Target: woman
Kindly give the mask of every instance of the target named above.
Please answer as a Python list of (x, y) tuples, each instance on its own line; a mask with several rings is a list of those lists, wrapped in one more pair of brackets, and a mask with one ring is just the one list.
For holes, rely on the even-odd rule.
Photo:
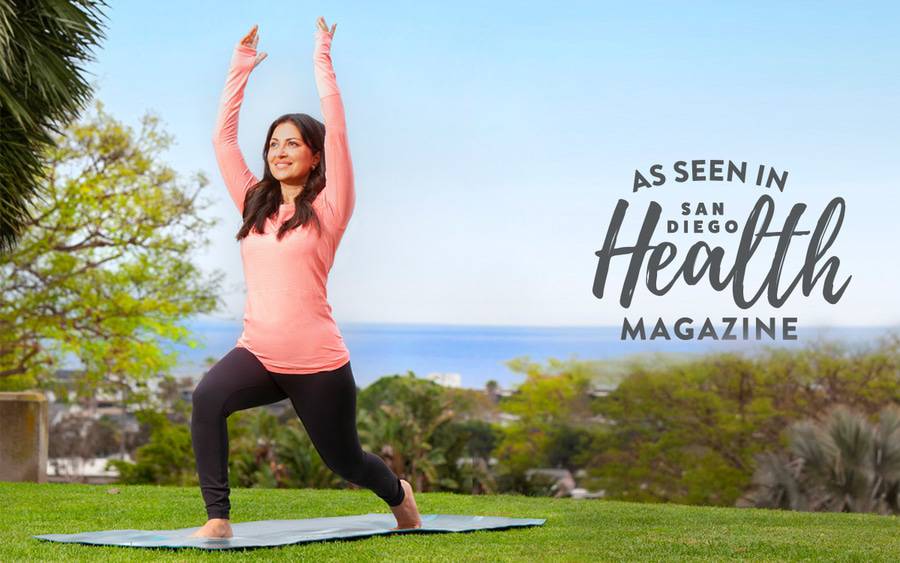
[(231, 537), (228, 474), (228, 442), (226, 418), (233, 412), (289, 398), (325, 465), (350, 482), (371, 489), (391, 507), (399, 528), (417, 528), (422, 525), (409, 482), (398, 478), (380, 458), (362, 450), (356, 430), (356, 389), (347, 350), (327, 303), (327, 275), (355, 204), (354, 185), (343, 106), (330, 58), (330, 47), (336, 24), (330, 30), (321, 16), (315, 33), (314, 70), (325, 125), (306, 114), (286, 114), (276, 119), (269, 127), (262, 155), (266, 164), (262, 180), (256, 179), (247, 167), (237, 143), (238, 115), (249, 72), (267, 56), (257, 52), (257, 25), (235, 46), (213, 137), (216, 156), (225, 184), (244, 221), (236, 237), (240, 242), (247, 292), (242, 333), (234, 348), (206, 373), (193, 392), (191, 432), (202, 494), (209, 521), (192, 535), (206, 537)]

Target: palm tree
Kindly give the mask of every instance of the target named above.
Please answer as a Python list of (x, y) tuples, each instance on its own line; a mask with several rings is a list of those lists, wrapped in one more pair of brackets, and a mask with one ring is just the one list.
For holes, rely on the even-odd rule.
[(871, 425), (865, 417), (842, 406), (835, 407), (821, 424), (805, 421), (797, 423), (791, 428), (789, 450), (792, 455), (767, 453), (760, 458), (753, 480), (754, 488), (739, 504), (764, 508), (779, 508), (809, 511), (874, 512), (881, 514), (900, 514), (900, 407), (889, 405), (882, 409), (876, 426)]
[(440, 386), (430, 381), (402, 377), (398, 378), (385, 378), (385, 387), (396, 386), (384, 395), (385, 402), (372, 409), (361, 409), (358, 416), (358, 422), (360, 438), (365, 447), (384, 458), (394, 472), (410, 481), (416, 490), (428, 491), (440, 486), (454, 489), (458, 488), (458, 484), (445, 477), (441, 471), (448, 463), (444, 446), (436, 443), (435, 438), (439, 429), (452, 421), (455, 415), (449, 399), (444, 395)]
[(338, 488), (345, 482), (342, 478), (328, 468), (316, 450), (309, 437), (296, 417), (292, 417), (285, 423), (280, 426), (280, 432), (276, 452), (281, 463), (284, 467), (285, 476), (282, 486), (290, 488)]
[(40, 193), (40, 186), (46, 182), (48, 171), (42, 163), (42, 154), (53, 142), (52, 133), (61, 134), (64, 127), (74, 120), (90, 100), (93, 90), (82, 76), (81, 62), (93, 60), (88, 52), (104, 38), (98, 5), (107, 6), (102, 0), (9, 0), (0, 3), (0, 130), (2, 134), (0, 145), (0, 253), (13, 249), (24, 223), (31, 219), (27, 204)]
[(422, 411), (417, 412), (407, 404), (398, 403), (393, 405), (381, 405), (381, 410), (391, 421), (401, 421), (401, 441), (398, 445), (406, 458), (409, 477), (417, 490), (430, 490), (435, 486), (441, 484), (440, 467), (447, 463), (444, 449), (433, 444), (433, 436), (440, 426), (452, 420), (454, 413), (447, 404), (441, 405), (440, 410), (423, 411), (430, 415), (426, 418), (422, 417)]
[(499, 399), (499, 385), (496, 380), (492, 379), (486, 382), (486, 392), (488, 396), (492, 403), (496, 404)]
[(236, 412), (229, 417), (230, 447), (230, 464), (233, 482), (244, 487), (283, 488), (339, 488), (343, 480), (325, 465), (298, 419), (290, 410), (287, 414), (276, 415), (268, 407)]

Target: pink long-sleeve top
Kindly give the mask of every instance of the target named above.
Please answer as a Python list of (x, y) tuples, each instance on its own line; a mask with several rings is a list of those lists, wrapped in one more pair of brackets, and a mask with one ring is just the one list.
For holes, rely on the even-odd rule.
[[(353, 175), (343, 106), (330, 57), (331, 34), (318, 29), (315, 33), (314, 65), (315, 79), (325, 125), (324, 153), (326, 168), (326, 184), (312, 203), (322, 225), (322, 234), (310, 223), (288, 231), (279, 241), (276, 237), (278, 227), (294, 214), (294, 203), (281, 204), (277, 217), (267, 219), (265, 233), (258, 233), (253, 229), (239, 242), (247, 291), (243, 320), (243, 331), (235, 345), (251, 351), (269, 371), (278, 373), (305, 374), (337, 369), (349, 361), (349, 352), (333, 317), (331, 307), (327, 300), (327, 279), (337, 248), (352, 214), (355, 200)], [(238, 145), (238, 117), (245, 87), (256, 57), (256, 49), (238, 43), (234, 49), (224, 91), (221, 97), (213, 143), (218, 164), (229, 193), (242, 216), (245, 192), (258, 182), (247, 166)]]

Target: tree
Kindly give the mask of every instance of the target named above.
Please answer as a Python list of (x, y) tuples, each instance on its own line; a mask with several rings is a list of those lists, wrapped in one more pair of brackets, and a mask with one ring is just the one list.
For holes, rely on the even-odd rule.
[(184, 397), (183, 390), (193, 389), (196, 383), (191, 377), (185, 376), (178, 378), (170, 374), (165, 374), (159, 379), (157, 394), (152, 404), (162, 411), (168, 413), (169, 419), (176, 423), (190, 424), (191, 403)]
[(199, 217), (198, 193), (209, 181), (199, 172), (187, 190), (172, 169), (161, 162), (160, 154), (170, 146), (172, 138), (159, 129), (159, 118), (145, 114), (138, 134), (105, 113), (101, 102), (96, 102), (97, 115), (70, 127), (47, 154), (49, 199), (28, 222), (19, 245), (0, 265), (0, 388), (19, 389), (46, 385), (53, 367), (68, 353), (76, 354), (84, 366), (82, 392), (93, 393), (99, 388), (121, 393), (131, 381), (143, 381), (175, 364), (174, 354), (164, 354), (157, 337), (196, 346), (185, 328), (175, 323), (182, 318), (215, 310), (219, 304), (217, 295), (223, 274), (202, 275), (189, 255), (209, 241), (202, 235), (217, 222)]
[(93, 59), (88, 53), (103, 37), (100, 7), (106, 5), (103, 1), (73, 0), (36, 1), (30, 0), (13, 0), (0, 3), (0, 130), (4, 139), (0, 146), (0, 253), (11, 251), (22, 229), (32, 221), (27, 204), (39, 194), (47, 179), (41, 157), (54, 143), (52, 135), (71, 122), (89, 101), (92, 89), (82, 76), (83, 69), (78, 64)]
[(454, 475), (455, 480), (459, 482), (459, 491), (474, 494), (489, 494), (496, 491), (497, 485), (491, 466), (491, 454), (496, 446), (500, 432), (490, 423), (482, 420), (470, 419), (463, 422), (454, 422), (451, 430), (463, 436), (460, 452), (461, 456), (451, 454), (451, 459), (457, 458), (457, 470)]
[(337, 488), (344, 480), (328, 468), (322, 460), (293, 410), (289, 409), (281, 416), (276, 416), (267, 407), (234, 412), (228, 419), (229, 433), (229, 480), (232, 485), (242, 487), (295, 488)]
[(108, 456), (114, 454), (118, 450), (119, 440), (117, 436), (119, 429), (113, 420), (105, 416), (97, 419), (81, 414), (68, 413), (52, 426), (49, 432), (49, 445), (48, 454), (49, 458), (68, 457), (90, 458)]
[(608, 422), (607, 431), (598, 433), (582, 459), (590, 475), (587, 486), (605, 490), (607, 498), (640, 501), (733, 506), (750, 484), (760, 455), (774, 445), (787, 445), (783, 430), (796, 421), (814, 417), (837, 404), (845, 404), (869, 416), (900, 398), (900, 339), (890, 334), (874, 347), (827, 342), (811, 343), (801, 350), (769, 349), (754, 355), (727, 353), (707, 355), (674, 365), (635, 367), (613, 392), (598, 401), (598, 413)]
[(411, 371), (404, 376), (383, 377), (360, 392), (358, 402), (360, 408), (359, 421), (361, 441), (375, 453), (387, 458), (394, 472), (409, 479), (416, 490), (430, 490), (438, 487), (457, 488), (459, 484), (448, 478), (446, 465), (455, 463), (455, 459), (448, 459), (447, 453), (454, 447), (450, 440), (438, 438), (440, 433), (453, 419), (452, 401), (441, 386), (431, 381), (415, 377)]
[(198, 481), (195, 469), (190, 430), (186, 425), (172, 423), (164, 413), (148, 410), (137, 412), (137, 418), (142, 424), (150, 427), (150, 441), (136, 449), (134, 464), (124, 460), (109, 460), (106, 466), (115, 468), (119, 473), (119, 482), (127, 484), (142, 484), (149, 483), (185, 486), (196, 485)]
[(875, 512), (881, 514), (900, 514), (900, 408), (891, 404), (881, 410), (878, 425), (871, 425), (865, 416), (839, 404), (821, 421), (807, 420), (796, 423), (790, 429), (789, 453), (766, 452), (762, 455), (753, 479), (753, 487), (740, 504), (746, 506), (813, 511), (856, 512)]
[(282, 486), (292, 488), (335, 488), (346, 482), (340, 476), (327, 467), (316, 450), (311, 440), (297, 417), (290, 413), (287, 421), (280, 426), (280, 434), (276, 452), (285, 469), (286, 479)]
[(502, 410), (518, 418), (502, 428), (502, 437), (494, 452), (498, 460), (498, 478), (502, 490), (509, 490), (529, 494), (541, 494), (526, 478), (528, 468), (556, 467), (574, 470), (574, 460), (590, 443), (590, 438), (598, 425), (593, 420), (591, 385), (599, 376), (597, 362), (549, 359), (547, 367), (524, 358), (517, 358), (506, 363), (512, 370), (526, 374), (526, 381), (519, 386), (516, 393), (499, 404)]
[(499, 402), (499, 390), (500, 388), (498, 382), (492, 379), (486, 382), (485, 390), (490, 401), (495, 404)]

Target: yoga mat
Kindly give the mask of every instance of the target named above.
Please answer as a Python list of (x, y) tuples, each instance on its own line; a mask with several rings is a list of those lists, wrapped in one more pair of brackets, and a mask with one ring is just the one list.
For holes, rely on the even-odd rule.
[(233, 538), (189, 538), (200, 526), (170, 530), (114, 530), (65, 534), (46, 534), (31, 536), (38, 539), (65, 543), (154, 548), (195, 548), (213, 550), (239, 549), (280, 546), (338, 539), (349, 539), (391, 534), (465, 532), (481, 530), (500, 530), (518, 527), (539, 526), (545, 523), (545, 519), (433, 514), (421, 516), (423, 527), (416, 529), (390, 530), (397, 522), (391, 514), (371, 514), (292, 520), (272, 520), (232, 523)]

